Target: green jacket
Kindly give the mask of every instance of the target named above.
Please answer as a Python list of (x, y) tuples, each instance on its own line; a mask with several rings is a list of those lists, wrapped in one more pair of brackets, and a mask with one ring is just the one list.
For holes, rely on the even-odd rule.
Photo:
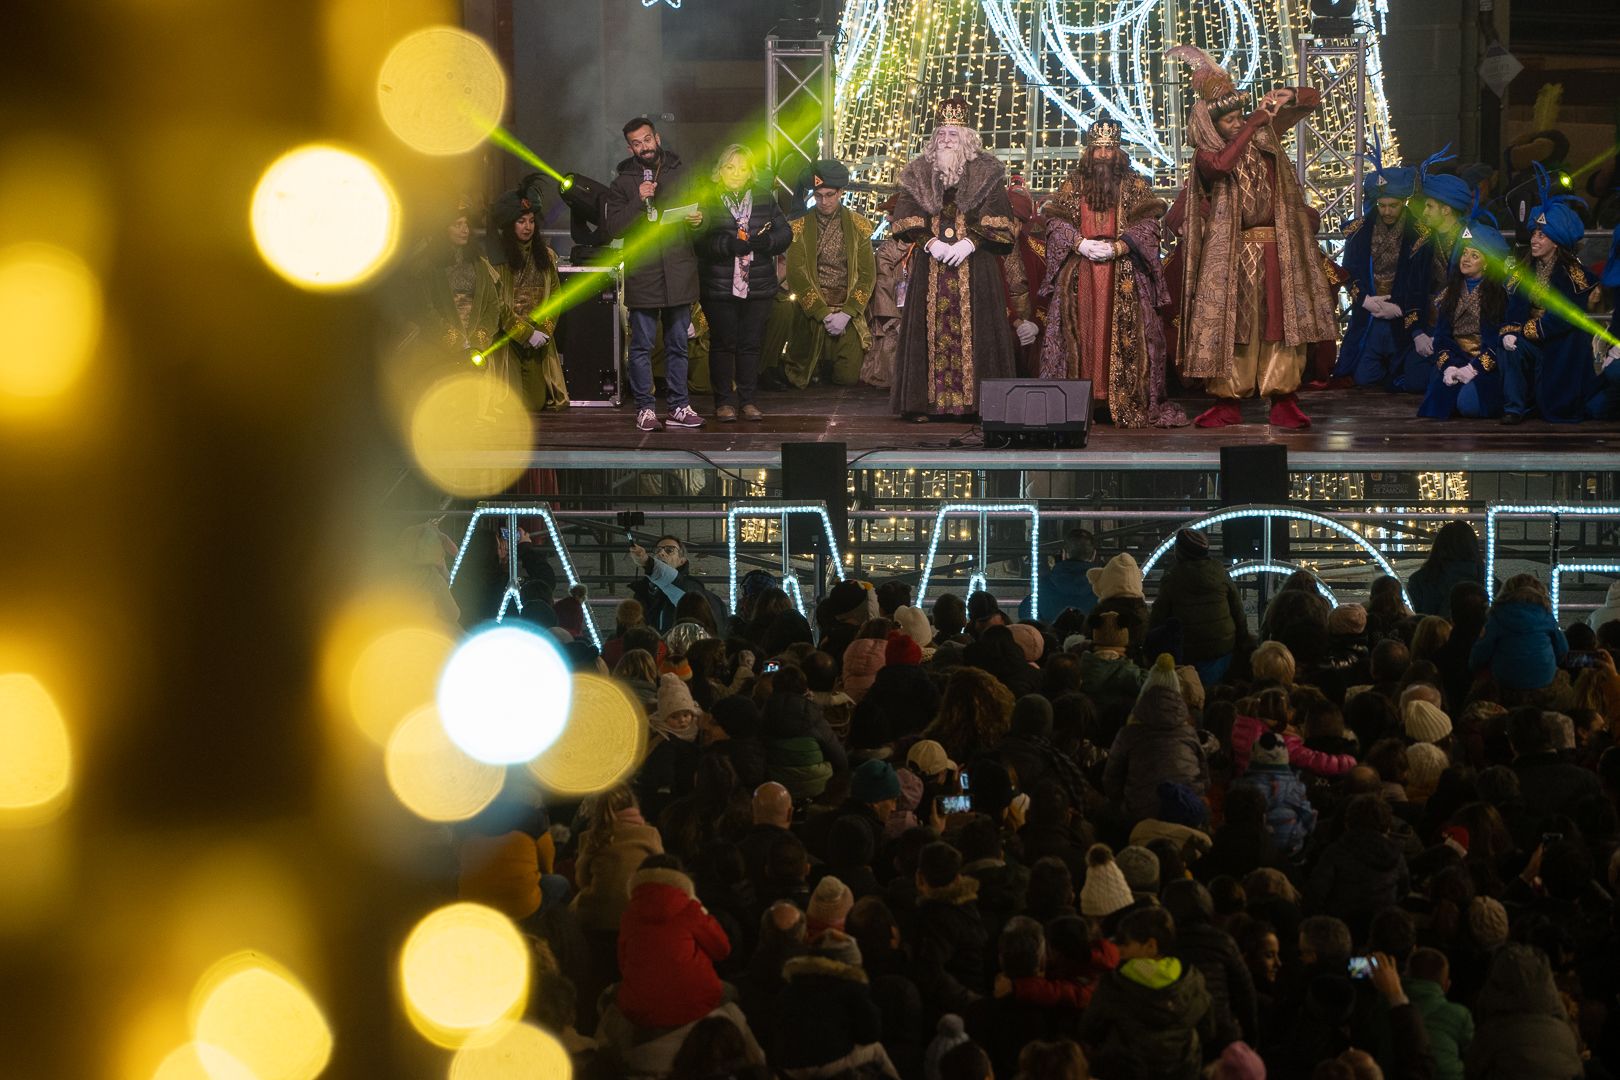
[[(870, 239), (875, 227), (867, 219), (846, 207), (841, 207), (839, 213), (844, 235), (844, 247), (848, 264), (849, 286), (845, 302), (839, 310), (849, 315), (863, 347), (870, 347), (871, 336), (865, 313), (873, 293), (876, 277), (875, 253)], [(833, 311), (820, 290), (816, 276), (816, 255), (820, 228), (818, 215), (814, 211), (792, 222), (793, 241), (787, 252), (787, 284), (802, 312), (819, 322)]]
[(1127, 961), (1099, 981), (1090, 1004), (1082, 1013), (1079, 1032), (1081, 1041), (1097, 1049), (1093, 1064), (1099, 1075), (1115, 1080), (1195, 1080), (1200, 1075), (1203, 1043), (1216, 1037), (1214, 1007), (1198, 968), (1184, 967), (1175, 958)]
[(1172, 618), (1179, 619), (1182, 631), (1183, 655), (1189, 664), (1212, 660), (1232, 652), (1238, 641), (1250, 638), (1247, 619), (1236, 589), (1221, 562), (1210, 557), (1176, 562), (1164, 575), (1150, 613), (1150, 626), (1157, 627)]
[(1463, 1057), (1474, 1038), (1474, 1022), (1471, 1012), (1463, 1005), (1449, 1001), (1438, 984), (1431, 980), (1405, 980), (1405, 992), (1420, 1014), (1427, 1034), (1436, 1068), (1435, 1080), (1462, 1080), (1465, 1074)]
[(1114, 659), (1103, 658), (1093, 651), (1087, 651), (1079, 657), (1078, 668), (1082, 690), (1100, 709), (1110, 704), (1121, 703), (1128, 706), (1135, 702), (1145, 679), (1145, 674), (1138, 665), (1126, 658)]

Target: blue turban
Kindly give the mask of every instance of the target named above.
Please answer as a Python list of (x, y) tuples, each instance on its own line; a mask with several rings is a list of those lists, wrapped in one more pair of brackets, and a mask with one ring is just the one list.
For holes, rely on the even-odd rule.
[(1456, 155), (1449, 154), (1450, 144), (1423, 161), (1420, 167), (1421, 188), (1424, 196), (1446, 205), (1463, 214), (1468, 213), (1475, 202), (1475, 189), (1457, 175), (1432, 173), (1431, 166), (1454, 160)]
[(1499, 230), (1480, 220), (1475, 220), (1466, 224), (1460, 234), (1456, 243), (1454, 255), (1459, 256), (1464, 248), (1474, 248), (1483, 253), (1491, 263), (1499, 264), (1509, 257), (1511, 248), (1509, 243)]
[(1579, 243), (1585, 232), (1584, 222), (1570, 204), (1583, 201), (1574, 196), (1553, 193), (1549, 174), (1539, 162), (1534, 162), (1540, 204), (1530, 210), (1526, 224), (1531, 231), (1541, 230), (1559, 247), (1572, 249)]
[(1375, 136), (1368, 150), (1368, 155), (1373, 168), (1364, 178), (1364, 196), (1369, 204), (1383, 197), (1407, 199), (1413, 195), (1416, 181), (1416, 170), (1410, 167), (1384, 166), (1381, 145)]

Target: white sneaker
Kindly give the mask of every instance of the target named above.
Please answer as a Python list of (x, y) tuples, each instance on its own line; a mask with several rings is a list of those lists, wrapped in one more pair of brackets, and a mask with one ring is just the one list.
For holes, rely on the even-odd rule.
[(658, 421), (655, 412), (651, 407), (638, 410), (636, 417), (636, 427), (642, 432), (656, 432), (662, 430), (663, 425)]
[(703, 426), (705, 420), (688, 406), (683, 405), (670, 412), (666, 419), (667, 424), (680, 427), (695, 428)]

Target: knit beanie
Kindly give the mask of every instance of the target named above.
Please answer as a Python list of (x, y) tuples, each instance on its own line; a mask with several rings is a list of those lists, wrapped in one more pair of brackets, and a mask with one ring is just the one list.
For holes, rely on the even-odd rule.
[(1021, 650), (1024, 658), (1027, 662), (1034, 663), (1038, 661), (1044, 651), (1045, 643), (1040, 631), (1035, 627), (1026, 623), (1017, 623), (1010, 627), (1014, 639)]
[(1438, 783), (1440, 776), (1450, 764), (1447, 753), (1433, 743), (1421, 742), (1407, 747), (1408, 776), (1407, 782), (1410, 787), (1419, 791), (1433, 791)]
[(1017, 700), (1012, 713), (1010, 730), (1012, 734), (1028, 738), (1050, 736), (1053, 725), (1053, 709), (1047, 698), (1038, 694), (1029, 694)]
[(1338, 605), (1329, 614), (1327, 627), (1330, 635), (1339, 636), (1353, 636), (1365, 634), (1367, 626), (1367, 612), (1363, 604), (1351, 602)]
[(1100, 602), (1119, 597), (1143, 599), (1142, 573), (1134, 558), (1127, 552), (1115, 556), (1102, 566), (1087, 570), (1087, 580)]
[(821, 879), (811, 896), (806, 910), (809, 938), (813, 938), (829, 929), (842, 930), (847, 916), (854, 904), (854, 898), (849, 888), (836, 876), (828, 875)]
[(1207, 535), (1198, 530), (1183, 528), (1176, 533), (1174, 549), (1178, 559), (1188, 560), (1206, 558), (1209, 554), (1210, 547)]
[(886, 665), (921, 665), (923, 658), (921, 646), (909, 635), (899, 630), (891, 630), (887, 636), (884, 656)]
[(1167, 653), (1160, 653), (1148, 671), (1138, 698), (1144, 696), (1150, 689), (1161, 688), (1173, 691), (1179, 695), (1182, 693), (1182, 681), (1177, 675), (1173, 658)]
[(1205, 828), (1210, 816), (1208, 806), (1204, 800), (1191, 786), (1170, 781), (1161, 781), (1158, 787), (1159, 809), (1158, 816), (1160, 820), (1197, 829)]
[(933, 641), (934, 631), (925, 613), (918, 608), (910, 606), (901, 606), (895, 610), (893, 619), (902, 633), (913, 640), (920, 648), (924, 648)]
[(1406, 703), (1403, 713), (1404, 729), (1407, 737), (1417, 742), (1435, 743), (1452, 734), (1452, 722), (1445, 712), (1429, 701), (1415, 698)]
[(1216, 1080), (1266, 1080), (1267, 1072), (1263, 1060), (1252, 1048), (1242, 1041), (1237, 1041), (1227, 1045), (1216, 1062), (1210, 1075)]
[(849, 935), (837, 929), (827, 929), (818, 935), (811, 945), (810, 951), (812, 955), (855, 967), (860, 967), (862, 963), (862, 956), (857, 942)]
[(698, 713), (698, 708), (686, 684), (676, 674), (666, 673), (660, 677), (658, 688), (658, 706), (655, 718), (661, 721), (667, 720), (672, 714), (683, 711)]
[(924, 1067), (924, 1080), (942, 1080), (939, 1066), (942, 1058), (956, 1047), (970, 1041), (965, 1029), (962, 1017), (953, 1012), (942, 1015), (938, 1023), (935, 1036), (930, 1042), (925, 1052)]
[(1253, 744), (1250, 757), (1251, 763), (1258, 765), (1289, 765), (1290, 756), (1285, 740), (1273, 732), (1264, 732)]
[(1134, 893), (1147, 893), (1156, 894), (1159, 886), (1160, 868), (1158, 857), (1149, 849), (1134, 844), (1121, 848), (1116, 857), (1116, 862), (1127, 884)]
[(898, 779), (892, 766), (886, 760), (872, 759), (859, 764), (850, 774), (850, 796), (854, 801), (871, 804), (898, 798), (900, 792)]
[(1470, 930), (1477, 944), (1488, 951), (1506, 943), (1509, 936), (1509, 923), (1505, 907), (1494, 898), (1481, 896), (1470, 902), (1467, 916)]
[(1101, 843), (1092, 845), (1087, 854), (1087, 871), (1080, 897), (1082, 914), (1090, 917), (1103, 918), (1132, 905), (1135, 899), (1110, 847)]
[(1118, 613), (1109, 611), (1096, 616), (1096, 621), (1092, 628), (1091, 634), (1093, 646), (1123, 649), (1128, 645), (1129, 639), (1128, 629), (1120, 626)]

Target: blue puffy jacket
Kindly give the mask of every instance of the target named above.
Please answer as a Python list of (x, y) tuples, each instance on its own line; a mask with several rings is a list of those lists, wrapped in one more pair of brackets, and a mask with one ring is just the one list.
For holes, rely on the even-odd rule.
[(1098, 598), (1087, 576), (1088, 571), (1102, 564), (1093, 561), (1061, 560), (1039, 575), (1039, 613), (1034, 612), (1028, 596), (1020, 603), (1019, 616), (1021, 621), (1039, 620), (1050, 623), (1066, 610), (1072, 608), (1088, 615), (1098, 605)]
[(1501, 601), (1493, 607), (1481, 638), (1472, 646), (1469, 658), (1470, 668), (1475, 671), (1488, 666), (1494, 678), (1501, 687), (1517, 690), (1533, 690), (1549, 686), (1555, 678), (1558, 663), (1568, 651), (1568, 643), (1563, 632), (1546, 606), (1536, 599)]
[(1290, 857), (1298, 856), (1316, 823), (1317, 813), (1310, 803), (1305, 785), (1288, 764), (1251, 764), (1249, 768), (1235, 783), (1254, 787), (1264, 795), (1267, 803), (1267, 827), (1276, 850)]

